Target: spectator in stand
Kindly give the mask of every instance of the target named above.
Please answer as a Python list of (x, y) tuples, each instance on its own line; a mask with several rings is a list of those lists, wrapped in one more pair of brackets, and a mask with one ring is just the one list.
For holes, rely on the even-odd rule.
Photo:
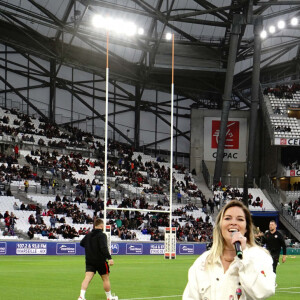
[(16, 144), (14, 148), (15, 158), (17, 159), (19, 156), (19, 148), (17, 144)]
[(101, 187), (101, 186), (98, 182), (95, 187), (95, 197), (98, 198), (100, 193)]
[(181, 203), (182, 195), (180, 192), (181, 191), (178, 191), (177, 196), (177, 202), (180, 203)]
[(33, 225), (31, 225), (27, 233), (30, 239), (32, 239), (34, 236), (34, 229)]
[(29, 183), (28, 179), (27, 181), (26, 179), (24, 182), (25, 190), (25, 192), (28, 193)]
[(6, 196), (11, 197), (12, 195), (12, 193), (10, 187), (9, 187), (6, 192)]
[(208, 204), (210, 208), (210, 213), (213, 214), (214, 212), (214, 208), (215, 204), (209, 197)]
[(5, 226), (9, 232), (10, 224), (10, 215), (5, 216), (7, 217), (4, 216)]
[(51, 228), (55, 228), (56, 223), (57, 221), (57, 219), (53, 214), (50, 218), (50, 222)]

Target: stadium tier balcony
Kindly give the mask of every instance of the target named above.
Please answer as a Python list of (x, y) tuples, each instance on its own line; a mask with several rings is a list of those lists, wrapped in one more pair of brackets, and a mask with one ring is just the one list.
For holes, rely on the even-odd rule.
[(275, 94), (269, 93), (268, 94), (268, 95), (271, 105), (274, 114), (285, 115), (287, 114), (287, 112), (289, 105), (299, 104), (300, 106), (300, 91), (295, 92), (297, 93), (292, 93), (290, 97), (292, 98), (279, 98), (274, 95)]
[(275, 115), (270, 117), (271, 124), (273, 129), (274, 129), (274, 137), (289, 138), (299, 138), (300, 136), (300, 128), (298, 120), (295, 118), (290, 118), (281, 116), (277, 116)]
[[(270, 132), (270, 136), (273, 136), (272, 144), (279, 145), (294, 145), (298, 145), (298, 141), (300, 138), (300, 122), (296, 118), (288, 117), (288, 111), (289, 107), (300, 107), (300, 86), (295, 84), (291, 86), (277, 86), (274, 88), (266, 88), (264, 91), (264, 98), (263, 107), (268, 117), (266, 120), (269, 120), (268, 127)], [(290, 142), (289, 144), (288, 139)]]
[[(132, 152), (130, 147), (116, 142), (109, 142), (109, 151), (115, 155), (125, 159), (128, 167), (132, 162), (139, 166), (133, 170), (125, 169), (110, 161), (110, 176), (107, 180), (114, 185), (116, 179), (132, 183), (118, 184), (124, 188), (122, 194), (112, 186), (110, 191), (114, 196), (114, 206), (122, 205), (123, 196), (126, 192), (138, 198), (143, 197), (151, 209), (157, 207), (157, 201), (168, 202), (168, 194), (156, 188), (163, 184), (162, 178), (166, 187), (169, 182), (169, 163), (158, 160), (141, 152)], [(68, 148), (68, 137), (65, 131), (61, 132), (57, 126), (45, 123), (41, 120), (20, 114), (13, 110), (9, 111), (0, 108), (0, 126), (3, 136), (10, 136), (12, 141), (27, 143), (38, 146), (40, 141), (51, 148), (62, 143)], [(69, 172), (71, 177), (63, 177), (64, 181), (71, 184), (71, 188), (76, 196), (77, 190), (72, 188), (73, 183), (80, 185), (86, 182), (103, 183), (103, 163), (93, 158), (73, 157), (66, 155), (68, 163), (72, 164), (72, 169), (65, 169), (59, 160), (64, 156), (56, 154), (50, 158), (39, 155), (35, 155), (35, 151), (19, 150), (20, 156), (25, 157), (28, 164), (32, 164), (32, 168), (39, 166), (48, 168), (47, 175), (54, 178), (58, 175)], [(191, 174), (181, 167), (176, 166), (173, 170), (174, 197), (180, 192), (182, 200), (192, 195), (200, 199), (202, 194), (195, 184)], [(32, 216), (35, 220), (35, 211), (13, 209), (13, 205), (21, 206), (20, 200), (13, 198), (6, 201), (6, 210), (16, 213), (16, 221), (15, 228), (26, 234), (29, 227), (28, 219)], [(208, 216), (199, 210), (190, 211), (180, 204), (177, 208), (176, 204), (173, 208), (179, 210), (182, 215), (177, 216), (173, 219), (179, 227), (185, 228), (192, 226), (195, 218), (210, 220)], [(51, 197), (36, 194), (43, 191), (40, 180), (29, 180), (29, 194), (30, 200), (45, 208)], [(61, 219), (76, 232), (81, 231), (83, 224), (74, 223), (70, 215), (58, 213), (56, 218)], [(95, 211), (83, 203), (76, 203), (76, 207), (81, 214), (92, 220)], [(24, 178), (11, 176), (11, 187), (13, 191), (24, 191)], [(141, 234), (141, 230), (131, 229), (132, 233), (136, 239), (149, 240), (150, 235)], [(50, 228), (50, 216), (46, 214), (41, 216), (44, 224), (38, 224), (37, 227)], [(94, 147), (103, 150), (104, 140), (92, 137)], [(138, 173), (142, 180), (138, 186), (131, 179), (136, 180)], [(90, 185), (90, 196), (95, 197), (94, 186)], [(35, 234), (35, 238), (46, 239), (45, 235)], [(93, 225), (84, 223), (85, 230), (89, 230)], [(76, 129), (69, 128), (69, 132), (77, 134)], [(142, 226), (149, 226), (148, 221), (144, 220)], [(56, 233), (56, 237), (61, 239), (64, 235)], [(99, 196), (103, 198), (104, 189), (102, 188)], [(168, 207), (162, 205), (162, 209), (167, 211)], [(15, 165), (21, 169), (23, 165)], [(115, 220), (113, 214), (110, 220)], [(146, 180), (150, 178), (150, 184)], [(51, 189), (45, 192), (52, 192)], [(78, 192), (80, 196), (80, 186)], [(55, 227), (60, 227), (60, 223)], [(72, 200), (71, 205), (75, 204)]]
[[(248, 191), (249, 206), (248, 206), (250, 211), (276, 211), (276, 209), (265, 196), (261, 189), (257, 188), (249, 188)], [(236, 199), (241, 200), (243, 199), (242, 192), (243, 194), (243, 189), (241, 188), (235, 188), (231, 187), (228, 189), (214, 191), (214, 196), (226, 203), (232, 199)], [(235, 196), (234, 191), (238, 191), (239, 196)]]

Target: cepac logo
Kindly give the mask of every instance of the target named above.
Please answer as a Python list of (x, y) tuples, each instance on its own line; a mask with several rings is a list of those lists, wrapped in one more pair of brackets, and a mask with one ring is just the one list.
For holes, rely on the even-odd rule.
[(111, 244), (111, 253), (114, 254), (118, 254), (119, 252), (119, 245), (117, 244)]
[(6, 242), (1, 242), (0, 245), (0, 255), (5, 255), (6, 253), (7, 246)]
[(280, 145), (287, 145), (287, 139), (281, 138), (280, 141)]
[(143, 254), (143, 245), (141, 244), (126, 244), (126, 254), (140, 255)]
[(295, 170), (290, 170), (290, 176), (295, 176)]
[(76, 246), (75, 242), (74, 244), (57, 243), (56, 248), (56, 254), (59, 254), (72, 255), (76, 254)]
[(191, 245), (179, 245), (179, 254), (194, 254), (194, 246), (193, 244)]
[[(239, 142), (240, 122), (238, 121), (228, 121), (227, 124), (226, 136), (225, 143), (225, 149), (239, 149)], [(216, 149), (218, 148), (218, 144), (220, 129), (220, 125), (221, 121), (219, 120), (212, 120), (212, 130), (211, 143), (211, 147), (212, 149)]]

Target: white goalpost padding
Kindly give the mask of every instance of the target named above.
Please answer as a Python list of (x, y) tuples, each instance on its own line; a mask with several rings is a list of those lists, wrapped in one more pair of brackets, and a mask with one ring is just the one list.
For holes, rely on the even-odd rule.
[(105, 230), (104, 234), (105, 233), (107, 237), (107, 244), (110, 255), (112, 251), (111, 250), (111, 226), (109, 225), (105, 225)]
[(165, 241), (164, 246), (165, 244), (164, 258), (167, 259), (176, 259), (176, 228), (174, 227), (166, 227), (165, 230)]

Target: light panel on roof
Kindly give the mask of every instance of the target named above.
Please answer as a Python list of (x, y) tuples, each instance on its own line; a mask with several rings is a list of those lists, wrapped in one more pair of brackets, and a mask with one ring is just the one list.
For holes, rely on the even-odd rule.
[(293, 26), (297, 26), (298, 24), (298, 19), (295, 17), (294, 16), (291, 20), (291, 25)]
[(285, 28), (285, 21), (281, 20), (279, 22), (278, 20), (277, 26), (280, 30), (281, 29)]
[(104, 17), (100, 15), (95, 15), (92, 20), (92, 23), (94, 27), (100, 29), (102, 28), (108, 31), (120, 34), (124, 34), (128, 36), (132, 36), (138, 33), (141, 35), (144, 33), (143, 27), (138, 29), (137, 27), (134, 23), (130, 21), (126, 21), (122, 19), (109, 17)]

